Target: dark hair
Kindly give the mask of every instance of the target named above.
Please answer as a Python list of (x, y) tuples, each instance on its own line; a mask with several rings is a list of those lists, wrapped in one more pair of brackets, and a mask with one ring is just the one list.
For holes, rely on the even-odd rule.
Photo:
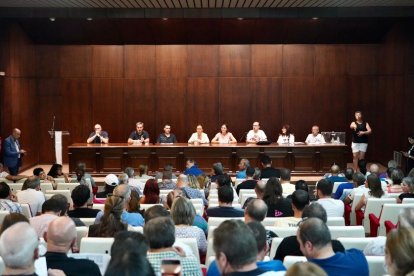
[(170, 214), (167, 209), (160, 205), (155, 205), (151, 207), (147, 209), (146, 208), (144, 215), (145, 223), (147, 223), (151, 220), (158, 217), (170, 217)]
[(37, 167), (39, 168), (35, 168), (33, 171), (33, 175), (38, 176), (40, 176), (41, 172), (45, 171), (44, 170), (43, 168)]
[(145, 197), (145, 203), (148, 204), (156, 204), (160, 202), (160, 191), (159, 186), (156, 180), (154, 179), (148, 179), (144, 187), (143, 194)]
[(360, 172), (364, 175), (367, 173), (367, 161), (364, 159), (362, 159), (358, 161), (358, 167)]
[(0, 182), (0, 198), (3, 199), (7, 199), (5, 198), (9, 197), (10, 193), (10, 189), (9, 185), (5, 182)]
[(290, 181), (291, 177), (291, 172), (290, 170), (286, 168), (282, 168), (280, 171), (280, 179), (283, 180)]
[(222, 163), (220, 162), (216, 162), (218, 163), (214, 163), (213, 166), (213, 170), (215, 175), (222, 175), (224, 173), (224, 169)]
[(172, 171), (170, 170), (164, 170), (162, 174), (162, 179), (165, 180), (163, 179), (167, 179), (171, 180), (172, 178)]
[(48, 173), (48, 175), (54, 178), (55, 178), (59, 177), (58, 173), (57, 173), (59, 169), (62, 169), (62, 165), (60, 164), (54, 163), (56, 164), (53, 164)]
[(124, 209), (124, 203), (125, 205), (124, 199), (118, 196), (111, 196), (106, 199), (104, 207), (104, 214), (98, 227), (97, 234), (98, 237), (112, 237), (118, 232), (123, 230), (127, 230), (127, 225), (121, 222), (121, 216)]
[(73, 203), (74, 207), (80, 207), (84, 205), (88, 200), (90, 197), (90, 189), (85, 185), (77, 185), (72, 191), (71, 196)]
[(349, 181), (352, 181), (353, 179), (354, 169), (352, 168), (347, 168), (345, 171), (344, 176), (345, 174), (345, 178)]
[(111, 257), (114, 257), (114, 255), (122, 254), (125, 250), (131, 251), (135, 251), (140, 254), (146, 256), (148, 249), (148, 242), (145, 236), (141, 233), (134, 231), (120, 231), (115, 235), (113, 243), (111, 247)]
[(246, 168), (246, 176), (253, 177), (255, 172), (255, 168), (250, 166)]
[(234, 194), (233, 189), (231, 186), (227, 185), (224, 185), (218, 188), (218, 198), (219, 202), (228, 203), (232, 203), (234, 199)]
[[(284, 124), (280, 130), (279, 134), (282, 135), (290, 136), (291, 132), (290, 129), (290, 125), (286, 124)], [(282, 129), (285, 128), (286, 130), (286, 134), (283, 134)]]
[(324, 179), (319, 180), (317, 183), (317, 190), (319, 190), (322, 194), (326, 196), (330, 196), (332, 194), (333, 186), (331, 182), (327, 179), (324, 178)]
[(264, 227), (260, 222), (256, 221), (252, 221), (253, 222), (249, 222), (247, 225), (250, 229), (252, 232), (254, 236), (256, 241), (257, 247), (258, 252), (262, 251), (266, 246), (267, 244), (267, 236), (266, 231)]
[(310, 217), (318, 218), (324, 222), (326, 223), (327, 221), (327, 214), (325, 209), (319, 203), (315, 202), (309, 205), (304, 208), (302, 214), (302, 218), (312, 218)]
[(61, 194), (55, 194), (50, 198), (56, 200), (58, 202), (60, 210), (60, 215), (65, 215), (70, 206), (70, 204), (65, 196)]
[(28, 217), (27, 219), (23, 214), (17, 213), (11, 213), (5, 216), (0, 228), (0, 235), (8, 228), (18, 222), (25, 222), (29, 223)]
[(217, 257), (221, 252), (226, 256), (227, 260), (234, 269), (237, 269), (247, 264), (255, 262), (257, 257), (257, 243), (251, 230), (242, 220), (226, 220), (219, 225), (213, 232), (213, 247)]
[(148, 240), (151, 249), (158, 249), (171, 247), (175, 241), (175, 225), (170, 217), (159, 217), (151, 219), (149, 222), (145, 222), (144, 229), (144, 233)]
[(61, 206), (59, 201), (55, 199), (51, 198), (47, 200), (42, 204), (42, 213), (51, 212), (60, 213), (61, 211)]
[(246, 212), (248, 216), (257, 221), (262, 221), (264, 220), (266, 216), (268, 211), (268, 207), (264, 201), (260, 199), (253, 199), (249, 201), (245, 209), (245, 213)]
[(394, 185), (400, 185), (402, 182), (403, 177), (404, 179), (404, 174), (401, 169), (396, 168), (396, 169), (393, 170), (391, 174), (391, 180), (392, 180)]
[(302, 190), (308, 192), (309, 192), (309, 188), (307, 182), (304, 180), (298, 180), (295, 185), (295, 190)]
[(310, 200), (308, 192), (301, 190), (297, 190), (293, 192), (292, 195), (291, 200), (292, 198), (292, 204), (300, 211), (301, 211), (309, 204)]
[(261, 163), (265, 165), (271, 164), (271, 158), (267, 155), (263, 154), (262, 156), (261, 154), (260, 161)]
[(231, 179), (229, 175), (227, 174), (222, 174), (217, 176), (217, 180), (216, 180), (219, 187), (226, 186), (224, 185), (231, 186)]
[(148, 168), (148, 166), (146, 165), (139, 165), (138, 171), (138, 175), (141, 176), (145, 174), (147, 174)]
[(128, 203), (128, 212), (133, 213), (140, 213), (142, 212), (140, 206), (140, 196), (136, 190), (131, 190), (130, 197), (130, 199)]
[(369, 174), (367, 178), (368, 188), (370, 189), (369, 194), (370, 195), (377, 198), (381, 198), (384, 194), (384, 191), (383, 191), (380, 178), (375, 174)]
[(319, 219), (320, 218), (309, 218), (304, 220), (299, 226), (298, 233), (298, 237), (300, 237), (301, 242), (304, 243), (308, 241), (312, 243), (315, 248), (321, 248), (327, 245), (327, 244), (331, 244), (331, 236), (330, 231), (326, 223)]
[(265, 186), (263, 197), (263, 199), (268, 205), (277, 203), (280, 199), (283, 199), (283, 194), (282, 196), (283, 191), (282, 187), (277, 177), (270, 177)]

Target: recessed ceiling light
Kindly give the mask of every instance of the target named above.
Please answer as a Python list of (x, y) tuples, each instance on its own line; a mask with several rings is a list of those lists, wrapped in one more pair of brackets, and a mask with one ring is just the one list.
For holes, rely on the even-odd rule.
[(85, 19), (88, 21), (92, 21), (94, 19), (90, 17), (89, 17)]
[(165, 17), (161, 19), (164, 21), (167, 21), (169, 19)]
[(237, 20), (241, 20), (240, 21), (245, 19), (241, 17), (238, 17)]
[(56, 20), (54, 17), (50, 17), (49, 20), (53, 22)]
[(312, 17), (313, 20), (318, 20), (320, 18), (316, 17)]

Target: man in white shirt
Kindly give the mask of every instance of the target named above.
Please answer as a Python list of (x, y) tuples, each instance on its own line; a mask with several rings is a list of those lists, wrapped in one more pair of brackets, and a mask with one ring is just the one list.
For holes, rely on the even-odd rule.
[(326, 179), (322, 179), (317, 182), (317, 188), (316, 186), (318, 199), (317, 202), (326, 210), (328, 218), (329, 217), (342, 217), (344, 213), (344, 205), (343, 201), (331, 198), (333, 188), (333, 184)]
[(44, 233), (47, 232), (48, 226), (50, 222), (59, 217), (61, 211), (59, 203), (56, 199), (50, 199), (45, 201), (42, 206), (42, 214), (39, 216), (37, 216), (30, 218), (30, 224), (35, 230), (38, 235), (39, 239), (44, 237)]
[(324, 138), (319, 132), (319, 126), (315, 125), (312, 128), (312, 133), (310, 133), (307, 137), (305, 141), (308, 144), (321, 144), (325, 143), (325, 139)]
[(249, 131), (246, 138), (246, 142), (249, 143), (256, 143), (260, 141), (267, 141), (267, 137), (263, 130), (260, 130), (260, 123), (258, 122), (254, 122), (253, 125), (253, 129)]
[(282, 170), (281, 168), (280, 180), (283, 192), (283, 194), (287, 195), (288, 193), (289, 195), (291, 194), (296, 190), (295, 185), (290, 183), (291, 177), (291, 172), (289, 169), (283, 168)]
[(35, 176), (31, 176), (26, 180), (27, 182), (27, 186), (28, 188), (17, 193), (17, 199), (20, 204), (29, 204), (31, 211), (32, 216), (36, 216), (36, 215), (41, 213), (42, 209), (42, 205), (45, 201), (45, 197), (44, 195), (40, 190), (40, 180), (39, 178)]

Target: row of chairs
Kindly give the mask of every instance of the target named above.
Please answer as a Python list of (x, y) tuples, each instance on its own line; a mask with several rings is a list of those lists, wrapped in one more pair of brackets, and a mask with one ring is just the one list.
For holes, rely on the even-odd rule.
[[(219, 226), (223, 221), (233, 219), (240, 220), (244, 220), (244, 218), (242, 217), (209, 217), (208, 219), (208, 223), (209, 227), (212, 226)], [(266, 227), (270, 227), (275, 226), (276, 222), (281, 221), (282, 221), (287, 218), (281, 217), (267, 217), (262, 221), (262, 225)], [(345, 227), (345, 221), (343, 217), (328, 217), (327, 224), (329, 226), (341, 226)]]
[[(67, 190), (71, 193), (73, 189), (79, 185), (79, 183), (57, 183), (57, 190)], [(53, 187), (51, 183), (49, 182), (44, 182), (40, 184), (40, 190), (44, 193), (49, 190), (53, 190)], [(8, 183), (9, 186), (12, 192), (16, 193), (16, 192), (21, 190), (23, 185), (23, 183)]]

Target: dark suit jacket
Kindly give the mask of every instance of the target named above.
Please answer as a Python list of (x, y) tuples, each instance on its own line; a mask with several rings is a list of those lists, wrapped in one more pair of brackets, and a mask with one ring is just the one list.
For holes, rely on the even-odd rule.
[(21, 164), (20, 163), (19, 153), (16, 149), (15, 144), (15, 139), (11, 135), (5, 139), (4, 142), (4, 152), (3, 161), (5, 166), (13, 168)]

